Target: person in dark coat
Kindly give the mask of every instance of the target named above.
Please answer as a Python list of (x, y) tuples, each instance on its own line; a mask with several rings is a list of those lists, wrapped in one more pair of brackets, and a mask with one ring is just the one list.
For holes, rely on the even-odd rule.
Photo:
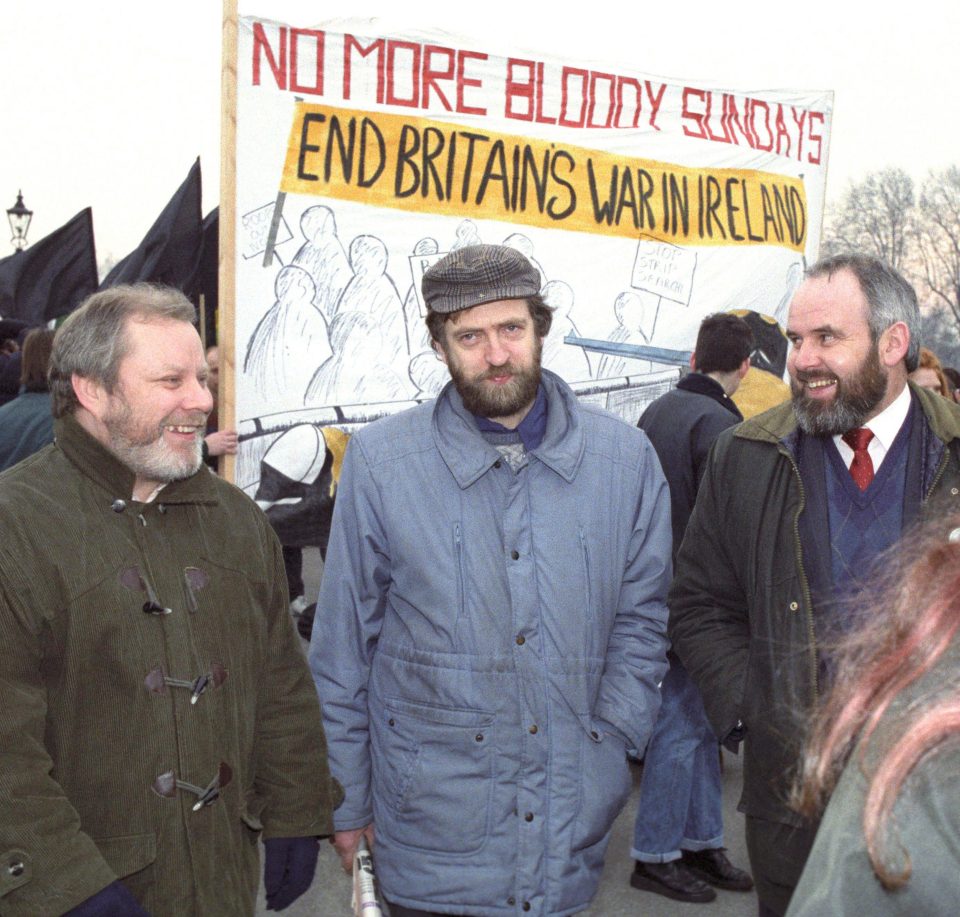
[(34, 329), (26, 337), (22, 351), (20, 393), (14, 400), (0, 406), (0, 471), (6, 470), (53, 441), (53, 422), (50, 397), (47, 380), (47, 371), (54, 333), (46, 329)]
[[(717, 896), (711, 886), (748, 892), (753, 886), (750, 876), (730, 863), (723, 849), (722, 802), (718, 742), (706, 716), (700, 694), (675, 654), (669, 653), (670, 668), (661, 685), (662, 708), (645, 754), (641, 790), (631, 855), (637, 861), (630, 881), (633, 887), (687, 902), (709, 902)], [(749, 369), (754, 337), (748, 324), (736, 315), (719, 313), (703, 319), (690, 362), (692, 371), (673, 389), (650, 404), (637, 424), (650, 438), (668, 481), (671, 497), (674, 555), (679, 549), (710, 449), (719, 433), (743, 419), (731, 398)]]
[(816, 827), (789, 808), (787, 797), (813, 704), (829, 687), (833, 675), (825, 649), (858, 626), (857, 597), (875, 581), (876, 559), (917, 520), (960, 508), (960, 409), (942, 397), (909, 384), (906, 376), (918, 362), (920, 315), (915, 292), (901, 275), (873, 257), (843, 254), (816, 263), (792, 299), (787, 325), (792, 400), (721, 433), (712, 450), (678, 557), (669, 602), (672, 646), (699, 687), (711, 725), (726, 746), (744, 745), (744, 785), (740, 806), (746, 817), (746, 841), (762, 915), (784, 915), (810, 850)]
[(5, 404), (17, 397), (20, 387), (21, 347), (29, 328), (25, 323), (15, 319), (0, 319), (0, 405)]

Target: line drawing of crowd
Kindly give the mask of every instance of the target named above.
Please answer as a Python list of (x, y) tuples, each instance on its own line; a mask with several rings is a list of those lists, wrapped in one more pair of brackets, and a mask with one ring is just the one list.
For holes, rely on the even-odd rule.
[[(290, 263), (280, 268), (274, 282), (274, 300), (260, 319), (243, 350), (242, 372), (249, 377), (259, 402), (288, 403), (296, 392), (305, 407), (426, 398), (436, 396), (449, 377), (430, 344), (413, 274), (402, 293), (395, 278), (405, 274), (406, 266), (390, 265), (387, 246), (381, 237), (371, 233), (356, 235), (346, 248), (338, 235), (335, 211), (325, 205), (312, 205), (302, 212), (299, 223), (303, 241)], [(500, 243), (521, 252), (540, 273), (542, 298), (555, 310), (553, 329), (544, 344), (543, 365), (571, 383), (650, 371), (652, 362), (628, 357), (593, 354), (564, 342), (566, 335), (581, 336), (573, 317), (576, 294), (570, 283), (547, 274), (528, 236), (514, 231)], [(608, 341), (644, 345), (652, 342), (660, 298), (648, 292), (624, 289), (608, 307), (612, 317)], [(438, 239), (426, 235), (415, 243), (408, 257), (423, 269), (447, 252), (483, 241), (476, 223), (466, 218), (459, 223), (448, 249), (442, 249)]]

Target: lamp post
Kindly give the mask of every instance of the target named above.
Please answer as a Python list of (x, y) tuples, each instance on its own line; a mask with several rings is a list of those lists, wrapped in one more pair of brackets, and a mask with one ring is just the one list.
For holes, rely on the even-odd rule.
[(16, 203), (6, 211), (12, 234), (11, 242), (16, 252), (22, 251), (27, 245), (27, 235), (33, 212), (23, 204), (22, 191), (18, 191)]

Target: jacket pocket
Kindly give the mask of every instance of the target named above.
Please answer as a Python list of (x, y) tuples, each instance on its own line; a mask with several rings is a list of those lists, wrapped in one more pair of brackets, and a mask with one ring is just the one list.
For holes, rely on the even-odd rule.
[(378, 833), (383, 831), (392, 841), (411, 848), (448, 854), (468, 854), (480, 850), (488, 838), (493, 781), (493, 714), (483, 711), (430, 705), (388, 697), (383, 711), (371, 720), (375, 818)]
[(602, 724), (585, 716), (581, 721), (583, 729), (579, 730), (581, 746), (580, 780), (580, 798), (571, 845), (572, 853), (594, 846), (606, 838), (614, 822), (628, 799), (632, 784), (624, 742), (617, 737), (602, 731)]
[(94, 838), (94, 842), (104, 859), (120, 880), (138, 872), (155, 862), (157, 850), (157, 842), (155, 833), (103, 838)]

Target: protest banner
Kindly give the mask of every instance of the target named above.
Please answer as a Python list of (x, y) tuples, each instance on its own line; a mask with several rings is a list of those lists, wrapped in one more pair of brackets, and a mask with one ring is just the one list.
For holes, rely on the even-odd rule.
[[(831, 92), (719, 88), (680, 78), (666, 79), (608, 63), (536, 57), (428, 31), (380, 32), (375, 22), (285, 23), (249, 16), (239, 18), (236, 65), (235, 214), (233, 228), (235, 415), (242, 441), (236, 483), (254, 492), (266, 453), (283, 454), (282, 438), (299, 424), (346, 429), (435, 395), (449, 377), (429, 346), (420, 287), (423, 270), (452, 249), (478, 242), (506, 244), (523, 252), (541, 273), (541, 294), (556, 311), (542, 359), (588, 399), (612, 407), (633, 423), (646, 403), (672, 383), (706, 313), (743, 308), (782, 320), (791, 294), (818, 251), (832, 110)], [(305, 456), (276, 469), (296, 483), (319, 473), (320, 461)]]

